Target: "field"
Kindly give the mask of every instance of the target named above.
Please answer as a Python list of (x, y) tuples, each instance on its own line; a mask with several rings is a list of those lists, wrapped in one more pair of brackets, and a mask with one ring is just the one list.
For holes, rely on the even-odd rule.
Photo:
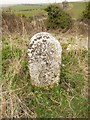
[[(30, 17), (35, 15), (39, 16), (37, 15), (46, 15), (47, 14), (45, 10), (44, 9), (49, 5), (47, 4), (44, 5), (44, 4), (41, 5), (17, 5), (12, 7), (6, 8), (3, 10), (10, 11), (11, 11), (18, 15), (25, 15), (26, 17)], [(85, 2), (70, 2), (69, 4), (69, 8), (65, 10), (73, 17), (71, 18), (78, 19), (79, 19), (81, 15), (82, 12), (84, 11), (86, 4)], [(62, 6), (62, 4), (60, 3), (61, 8)]]
[(37, 15), (38, 17), (38, 15), (42, 15), (46, 14), (45, 10), (43, 9), (45, 9), (47, 5), (17, 5), (15, 6), (3, 9), (4, 10), (9, 12), (10, 11), (14, 12), (15, 14), (20, 16), (21, 15), (26, 15), (24, 16), (29, 17)]
[[(79, 41), (80, 39), (82, 40), (78, 42), (77, 38), (73, 38), (73, 36), (67, 36), (67, 40), (65, 37), (60, 37), (63, 35), (56, 34), (56, 35), (53, 33), (54, 36), (57, 36), (62, 46), (63, 51), (62, 55), (62, 59), (61, 72), (60, 81), (58, 86), (56, 85), (52, 88), (39, 88), (31, 85), (30, 80), (30, 76), (28, 68), (27, 45), (29, 41), (28, 37), (11, 36), (7, 37), (3, 37), (2, 42), (3, 40), (2, 57), (3, 66), (2, 70), (3, 72), (2, 77), (3, 79), (2, 84), (3, 82), (3, 87), (2, 98), (3, 96), (2, 103), (2, 113), (3, 117), (13, 117), (11, 116), (18, 117), (29, 117), (33, 118), (34, 117), (45, 118), (49, 117), (50, 118), (54, 118), (61, 117), (65, 118), (69, 117), (82, 118), (87, 118), (88, 107), (87, 88), (87, 71), (88, 63), (87, 65), (88, 58), (87, 45), (86, 43), (87, 39), (81, 36), (81, 38), (78, 36)], [(78, 43), (78, 46), (76, 52), (74, 46)], [(71, 43), (72, 49), (68, 50)]]
[(68, 9), (67, 12), (75, 19), (79, 19), (81, 17), (82, 13), (84, 10), (86, 6), (86, 3), (82, 2), (79, 3), (77, 2), (73, 3), (70, 3), (70, 7), (72, 7)]
[[(7, 18), (9, 16), (5, 16), (4, 21), (3, 29), (4, 29), (2, 37), (2, 80), (0, 80), (1, 84), (2, 90), (0, 90), (0, 117), (3, 118), (84, 118), (88, 118), (88, 63), (88, 33), (87, 28), (85, 32), (85, 29), (83, 34), (81, 34), (79, 30), (79, 26), (76, 22), (72, 29), (71, 29), (66, 32), (56, 30), (48, 30), (44, 29), (45, 31), (50, 33), (55, 37), (57, 38), (60, 43), (62, 47), (62, 61), (60, 70), (61, 72), (60, 77), (59, 84), (52, 87), (50, 87), (40, 88), (32, 85), (30, 79), (30, 75), (28, 67), (28, 54), (27, 56), (28, 45), (30, 41), (30, 38), (36, 33), (42, 31), (41, 27), (45, 27), (44, 22), (42, 23), (43, 20), (39, 19), (34, 21), (30, 21), (31, 23), (26, 26), (33, 26), (33, 28), (29, 30), (25, 28), (26, 19), (23, 19), (19, 18), (23, 21), (20, 22), (18, 17), (12, 16), (10, 19), (10, 15), (8, 19)], [(18, 15), (22, 14), (26, 16), (26, 18), (36, 15), (40, 15), (39, 11), (45, 15), (46, 13), (43, 9), (48, 5), (42, 6), (44, 5), (39, 5), (37, 8), (37, 5), (30, 6), (24, 5), (20, 5), (18, 6), (14, 6), (9, 9), (10, 8), (5, 8), (4, 11), (11, 10), (8, 12), (6, 12), (6, 14), (10, 12), (11, 11)], [(84, 4), (86, 3), (70, 3), (71, 8), (66, 11), (73, 15), (73, 18), (77, 19), (80, 17), (81, 13), (84, 9)], [(17, 24), (18, 25), (12, 25), (12, 23), (14, 24), (13, 19), (15, 19)], [(30, 10), (32, 11), (25, 11), (26, 9)], [(20, 29), (16, 29), (19, 25)], [(79, 6), (82, 4), (82, 7)], [(28, 33), (27, 31), (29, 31), (29, 35)], [(11, 27), (10, 25), (11, 22)], [(13, 30), (14, 32), (11, 31)], [(19, 31), (14, 31), (17, 30)], [(6, 17), (6, 21), (5, 20)]]

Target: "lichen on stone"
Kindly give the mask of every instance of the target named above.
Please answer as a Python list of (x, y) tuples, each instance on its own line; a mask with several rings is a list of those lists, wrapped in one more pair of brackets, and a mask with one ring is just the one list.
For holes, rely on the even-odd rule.
[(29, 67), (31, 79), (31, 83), (36, 86), (45, 87), (43, 86), (53, 85), (54, 83), (58, 83), (60, 75), (60, 71), (61, 57), (62, 49), (60, 45), (60, 44), (57, 39), (56, 39), (50, 34), (45, 32), (41, 32), (36, 34), (31, 38), (28, 50), (29, 63)]

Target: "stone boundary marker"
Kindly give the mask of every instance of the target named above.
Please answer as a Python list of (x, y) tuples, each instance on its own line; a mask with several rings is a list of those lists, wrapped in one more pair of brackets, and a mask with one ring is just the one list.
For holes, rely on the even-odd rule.
[(59, 83), (58, 82), (60, 79), (60, 71), (61, 57), (62, 49), (60, 44), (57, 39), (56, 39), (50, 34), (45, 32), (41, 32), (36, 34), (31, 38), (28, 50), (29, 65), (29, 69), (31, 78), (31, 81), (32, 85), (39, 86), (37, 87), (51, 86), (55, 83)]

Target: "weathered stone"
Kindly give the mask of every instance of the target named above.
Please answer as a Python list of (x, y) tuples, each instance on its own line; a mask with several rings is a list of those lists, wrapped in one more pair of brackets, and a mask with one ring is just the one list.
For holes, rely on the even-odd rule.
[(61, 55), (62, 49), (59, 42), (52, 36), (49, 33), (43, 32), (39, 33), (38, 33), (34, 35), (31, 39), (28, 50), (29, 63), (29, 67), (31, 79), (31, 83), (36, 86), (45, 87), (43, 86), (53, 85), (54, 83), (58, 83), (58, 82), (60, 79), (60, 69), (61, 59)]

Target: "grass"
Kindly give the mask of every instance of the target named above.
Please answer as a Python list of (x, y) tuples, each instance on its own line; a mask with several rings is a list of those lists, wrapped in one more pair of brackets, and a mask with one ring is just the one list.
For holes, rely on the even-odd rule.
[[(35, 86), (32, 86), (30, 79), (30, 75), (28, 67), (28, 59), (27, 52), (28, 46), (27, 46), (31, 37), (31, 34), (27, 35), (25, 32), (25, 35), (16, 34), (3, 35), (2, 38), (2, 79), (0, 79), (0, 83), (2, 87), (2, 92), (0, 89), (0, 117), (3, 118), (25, 118), (23, 117), (32, 118), (87, 118), (88, 116), (88, 93), (87, 95), (88, 89), (88, 75), (87, 77), (88, 71), (88, 50), (86, 49), (86, 45), (87, 41), (85, 36), (83, 36), (77, 35), (78, 32), (74, 33), (74, 35), (63, 33), (55, 33), (58, 31), (52, 31), (51, 33), (60, 41), (62, 48), (62, 56), (61, 73), (59, 83), (58, 85), (54, 85), (51, 89), (51, 87), (40, 88)], [(18, 12), (18, 10), (33, 9), (34, 6), (31, 8), (22, 5), (23, 6), (16, 6), (16, 8), (12, 7), (12, 9), (17, 10), (15, 14), (25, 14), (25, 16), (40, 15), (40, 12), (44, 14), (44, 12), (43, 8), (39, 6), (38, 10), (36, 10), (37, 6), (30, 12), (26, 12), (22, 11)], [(84, 7), (82, 3), (77, 5), (77, 3), (71, 3), (69, 4), (73, 4), (73, 5), (72, 9), (68, 9), (68, 11), (73, 17), (78, 18), (80, 13), (79, 12), (83, 11)]]
[(47, 5), (17, 5), (10, 8), (15, 11), (26, 10), (35, 10), (39, 9), (44, 10), (42, 9), (46, 8)]
[(85, 10), (86, 4), (85, 2), (74, 2), (72, 3), (71, 1), (70, 6), (72, 8), (70, 8), (66, 11), (73, 17), (71, 18), (78, 19), (81, 17), (83, 11)]
[(11, 11), (9, 10), (13, 11), (16, 15), (26, 15), (24, 16), (29, 17), (39, 15), (39, 16), (42, 15), (46, 14), (45, 10), (43, 9), (45, 9), (47, 5), (18, 5), (8, 8), (4, 8), (3, 11)]
[[(68, 43), (63, 43), (63, 37), (61, 42), (60, 40), (62, 47), (63, 51), (62, 55), (61, 74), (59, 84), (54, 86), (53, 88), (41, 88), (34, 86), (32, 86), (30, 80), (30, 76), (28, 66), (28, 62), (27, 49), (28, 49), (27, 45), (31, 36), (18, 36), (15, 35), (11, 36), (3, 36), (2, 40), (3, 44), (2, 49), (2, 66), (3, 64), (2, 71), (3, 69), (2, 76), (2, 80), (3, 90), (1, 99), (2, 113), (2, 117), (6, 118), (8, 117), (12, 118), (13, 117), (23, 118), (21, 117), (40, 118), (69, 118), (73, 118), (71, 117), (80, 118), (87, 118), (88, 116), (87, 111), (88, 113), (88, 108), (87, 87), (87, 73), (86, 68), (87, 70), (88, 51), (87, 50), (82, 48), (75, 51), (76, 50), (67, 51), (68, 44), (70, 44), (72, 39), (71, 39), (70, 35), (69, 38)], [(77, 40), (73, 39), (73, 44)]]
[[(45, 10), (44, 10), (47, 6), (49, 4), (45, 5), (47, 4), (43, 5), (45, 4), (41, 5), (18, 5), (7, 8), (2, 9), (5, 10), (11, 10), (17, 15), (26, 15), (24, 16), (29, 17), (37, 15), (38, 16), (39, 15), (43, 15), (47, 14)], [(81, 15), (85, 8), (86, 4), (87, 3), (81, 2), (71, 2), (69, 3), (70, 7), (65, 11), (68, 12), (71, 16), (71, 17), (75, 19), (79, 19), (81, 16)], [(31, 10), (29, 11), (23, 11), (25, 10)]]
[(30, 17), (40, 15), (38, 16), (43, 15), (47, 13), (43, 10), (31, 10), (33, 11), (28, 11), (24, 12), (20, 11), (22, 12), (15, 12), (15, 14), (19, 16), (23, 15), (27, 17)]

